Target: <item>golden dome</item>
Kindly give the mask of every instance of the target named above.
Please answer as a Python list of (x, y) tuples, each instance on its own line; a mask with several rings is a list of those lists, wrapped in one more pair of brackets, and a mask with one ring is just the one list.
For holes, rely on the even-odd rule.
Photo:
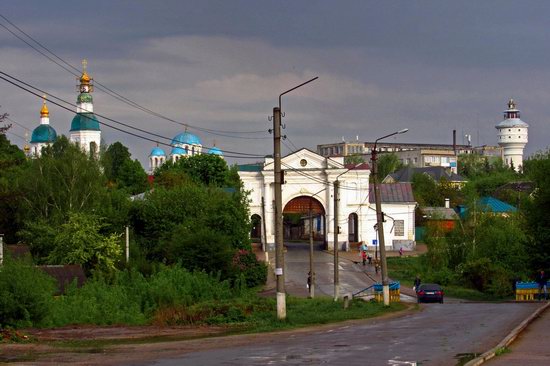
[(44, 97), (43, 105), (40, 111), (41, 118), (42, 117), (49, 117), (49, 111), (46, 104), (46, 98)]
[(89, 83), (91, 79), (85, 70), (80, 78), (81, 85), (82, 84), (89, 84)]

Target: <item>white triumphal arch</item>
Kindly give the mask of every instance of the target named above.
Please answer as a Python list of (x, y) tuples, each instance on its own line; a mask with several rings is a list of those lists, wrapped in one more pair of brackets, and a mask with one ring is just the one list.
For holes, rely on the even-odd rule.
[[(284, 174), (284, 183), (282, 187), (282, 205), (285, 218), (285, 237), (306, 238), (309, 234), (309, 218), (311, 214), (315, 218), (313, 227), (316, 238), (324, 240), (327, 249), (333, 249), (334, 241), (334, 199), (335, 181), (339, 181), (338, 222), (339, 231), (338, 242), (339, 250), (348, 250), (351, 243), (363, 242), (368, 245), (370, 250), (374, 250), (377, 240), (377, 235), (375, 230), (376, 218), (374, 195), (369, 184), (370, 168), (367, 163), (356, 165), (345, 165), (343, 157), (328, 158), (304, 148), (283, 158), (281, 163)], [(274, 246), (274, 164), (272, 158), (267, 157), (263, 163), (239, 165), (239, 174), (246, 190), (250, 191), (250, 208), (253, 225), (252, 235), (258, 237), (265, 245), (266, 250), (272, 250)], [(382, 210), (385, 215), (384, 228), (386, 249), (395, 251), (401, 247), (405, 250), (414, 248), (414, 210), (416, 205), (409, 182), (408, 183), (381, 184)]]

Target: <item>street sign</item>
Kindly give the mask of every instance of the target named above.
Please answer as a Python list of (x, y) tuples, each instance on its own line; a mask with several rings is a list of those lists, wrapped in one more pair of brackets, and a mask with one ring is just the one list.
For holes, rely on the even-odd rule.
[(372, 242), (372, 244), (376, 246), (377, 244), (377, 239), (373, 239)]

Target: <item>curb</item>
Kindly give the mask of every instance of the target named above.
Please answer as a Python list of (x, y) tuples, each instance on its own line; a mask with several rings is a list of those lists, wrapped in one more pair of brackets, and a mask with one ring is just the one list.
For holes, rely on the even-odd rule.
[(531, 314), (528, 318), (523, 321), (506, 336), (499, 344), (488, 351), (468, 362), (463, 366), (476, 366), (480, 365), (496, 356), (496, 352), (500, 349), (509, 346), (526, 327), (543, 313), (550, 306), (550, 302), (547, 302), (546, 304), (540, 307)]

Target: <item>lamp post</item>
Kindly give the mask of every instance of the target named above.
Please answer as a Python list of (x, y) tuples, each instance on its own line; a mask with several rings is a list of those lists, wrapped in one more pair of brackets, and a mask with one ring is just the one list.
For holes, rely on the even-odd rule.
[(378, 177), (377, 154), (377, 142), (381, 140), (398, 134), (402, 134), (408, 131), (406, 127), (405, 129), (400, 130), (376, 139), (374, 145), (371, 155), (373, 180), (376, 207), (377, 223), (377, 230), (378, 234), (381, 266), (381, 270), (383, 291), (383, 295), (384, 305), (388, 306), (390, 304), (389, 289), (389, 283), (387, 271), (386, 253), (385, 246), (385, 240), (383, 227), (384, 215), (381, 209), (381, 197), (378, 185)]
[(279, 97), (279, 106), (273, 108), (273, 124), (274, 146), (274, 188), (275, 210), (275, 248), (276, 256), (275, 260), (276, 290), (277, 312), (277, 317), (280, 321), (286, 319), (286, 299), (283, 268), (284, 268), (283, 228), (282, 193), (281, 146), (281, 101), (282, 96), (319, 78), (315, 77), (280, 94)]

